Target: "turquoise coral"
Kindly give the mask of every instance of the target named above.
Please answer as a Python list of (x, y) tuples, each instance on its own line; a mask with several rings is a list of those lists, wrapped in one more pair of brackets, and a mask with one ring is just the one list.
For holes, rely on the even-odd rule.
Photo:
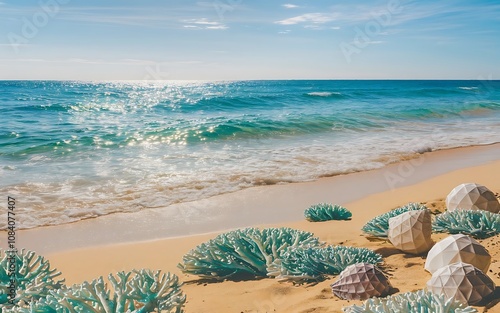
[(346, 313), (476, 313), (477, 310), (468, 306), (467, 307), (458, 301), (447, 299), (441, 295), (435, 295), (429, 292), (420, 289), (419, 291), (390, 296), (385, 298), (375, 298), (367, 300), (361, 305), (355, 305), (342, 309)]
[(336, 275), (348, 266), (355, 263), (362, 262), (377, 264), (382, 262), (382, 256), (368, 249), (339, 246), (324, 246), (312, 233), (286, 228), (270, 228), (261, 230), (253, 228), (249, 228), (221, 234), (214, 239), (200, 245), (191, 251), (183, 257), (183, 263), (178, 266), (184, 273), (197, 275), (204, 278), (221, 280), (229, 278), (248, 277), (275, 277), (282, 280), (291, 280), (297, 282), (323, 279), (327, 275)]
[(305, 210), (304, 214), (307, 220), (310, 221), (315, 222), (333, 220), (348, 220), (352, 218), (352, 213), (344, 207), (338, 205), (334, 205), (325, 203), (321, 203), (312, 206)]
[(197, 275), (204, 278), (215, 279), (219, 279), (234, 278), (243, 276), (260, 277), (266, 277), (268, 266), (272, 264), (274, 260), (279, 259), (286, 249), (293, 247), (302, 247), (317, 246), (320, 244), (318, 238), (315, 238), (312, 233), (288, 228), (269, 228), (261, 230), (254, 228), (248, 228), (224, 233), (219, 235), (214, 239), (200, 245), (186, 254), (183, 258), (183, 262), (177, 266), (185, 273)]
[(490, 237), (500, 233), (500, 214), (493, 213), (488, 211), (476, 210), (460, 210), (447, 211), (437, 216), (433, 224), (433, 230), (436, 232), (444, 232), (452, 234), (460, 233), (472, 236), (479, 239), (482, 239)]
[(389, 222), (390, 217), (394, 217), (406, 212), (414, 210), (423, 210), (428, 208), (424, 205), (416, 203), (410, 203), (406, 205), (398, 208), (397, 208), (386, 213), (378, 216), (374, 218), (368, 222), (363, 226), (362, 231), (369, 236), (385, 238), (388, 236)]
[(177, 276), (169, 273), (164, 275), (159, 271), (142, 270), (130, 272), (120, 272), (115, 276), (110, 274), (108, 278), (113, 286), (113, 293), (108, 289), (102, 277), (90, 282), (86, 282), (80, 285), (75, 285), (69, 288), (65, 287), (55, 290), (51, 290), (47, 296), (39, 300), (29, 303), (22, 303), (10, 309), (5, 309), (3, 313), (72, 313), (76, 312), (95, 313), (145, 313), (149, 312), (182, 313), (186, 297), (183, 293)]
[(361, 248), (341, 246), (328, 246), (326, 247), (310, 247), (304, 248), (302, 247), (289, 249), (269, 267), (269, 276), (276, 277), (281, 280), (290, 280), (300, 282), (310, 280), (320, 280), (326, 278), (327, 275), (336, 275), (343, 271), (347, 266), (358, 263), (380, 264), (383, 260), (381, 255), (367, 248)]
[(23, 250), (17, 253), (7, 252), (0, 250), (0, 307), (8, 302), (7, 294), (9, 293), (10, 278), (8, 268), (12, 261), (8, 259), (11, 257), (15, 260), (16, 275), (16, 295), (13, 303), (23, 302), (27, 303), (34, 299), (38, 299), (47, 296), (51, 290), (59, 289), (63, 286), (64, 280), (56, 280), (56, 278), (62, 274), (55, 269), (51, 268), (49, 261), (31, 251)]

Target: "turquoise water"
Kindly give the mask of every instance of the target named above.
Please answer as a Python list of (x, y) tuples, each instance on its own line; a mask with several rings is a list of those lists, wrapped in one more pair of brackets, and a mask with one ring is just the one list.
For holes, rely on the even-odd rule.
[[(20, 227), (25, 228), (64, 223), (116, 212), (130, 212), (204, 198), (253, 186), (311, 180), (321, 177), (376, 168), (418, 153), (445, 148), (500, 142), (500, 81), (246, 81), (224, 82), (105, 82), (1, 81), (0, 86), (0, 193), (17, 196)], [(5, 222), (0, 219), (0, 228), (5, 228)]]

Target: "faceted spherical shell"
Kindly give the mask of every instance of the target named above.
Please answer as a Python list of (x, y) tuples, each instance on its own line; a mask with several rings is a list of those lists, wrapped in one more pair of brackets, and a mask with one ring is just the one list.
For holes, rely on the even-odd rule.
[(367, 263), (358, 263), (346, 267), (345, 270), (340, 273), (337, 281), (331, 285), (333, 293), (340, 298), (350, 300), (354, 299), (363, 300), (373, 297), (378, 297), (387, 295), (391, 291), (391, 286), (386, 276), (378, 269), (374, 265)]
[(459, 234), (451, 235), (435, 244), (433, 248), (429, 252), (425, 264), (425, 269), (431, 273), (433, 273), (439, 269), (452, 263), (458, 262), (462, 262), (470, 264), (478, 268), (486, 273), (491, 263), (491, 256), (485, 248), (475, 240), (467, 235)]
[(495, 289), (495, 283), (479, 269), (469, 264), (461, 262), (457, 262), (441, 268), (435, 272), (427, 283), (428, 290), (437, 295), (444, 295), (448, 298), (453, 298), (465, 304), (476, 304), (480, 302), (485, 298), (491, 295)]
[(446, 199), (446, 205), (448, 210), (464, 209), (479, 210), (484, 210), (496, 213), (500, 212), (500, 204), (494, 193), (485, 186), (473, 183), (465, 183), (454, 188), (448, 195)]
[(432, 230), (432, 221), (430, 213), (428, 210), (416, 210), (414, 211), (409, 211), (389, 219), (389, 225), (388, 238), (393, 245), (398, 249), (405, 252), (415, 254), (420, 254), (428, 251), (434, 243), (431, 238)]

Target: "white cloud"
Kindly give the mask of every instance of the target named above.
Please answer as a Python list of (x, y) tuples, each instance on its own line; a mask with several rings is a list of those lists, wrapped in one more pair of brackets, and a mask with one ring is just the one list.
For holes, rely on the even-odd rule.
[(186, 20), (185, 22), (194, 24), (203, 25), (217, 25), (220, 23), (215, 21), (210, 21), (206, 18), (200, 18), (202, 19), (198, 19)]
[(64, 20), (83, 22), (95, 24), (97, 23), (102, 24), (112, 24), (119, 25), (138, 26), (159, 27), (163, 27), (168, 25), (172, 20), (162, 16), (138, 15), (113, 15), (99, 14), (88, 12), (81, 12), (77, 13), (64, 11), (66, 13), (57, 17)]
[(305, 29), (320, 30), (324, 29), (324, 27), (320, 26), (317, 24), (308, 24), (310, 25), (305, 25), (304, 27)]
[(205, 29), (220, 30), (224, 30), (229, 28), (225, 25), (216, 25), (214, 26), (209, 26), (205, 27)]
[(308, 13), (306, 14), (305, 14), (290, 18), (282, 20), (275, 22), (276, 24), (285, 25), (293, 25), (301, 23), (306, 23), (321, 24), (326, 23), (332, 21), (336, 19), (336, 15), (331, 14), (317, 13)]
[(298, 5), (290, 4), (284, 4), (281, 6), (285, 7), (283, 8), (292, 9), (300, 7)]
[[(221, 24), (216, 19), (212, 20), (208, 18), (191, 18), (201, 13), (200, 9), (191, 5), (181, 6), (179, 5), (174, 8), (162, 6), (160, 7), (152, 7), (146, 6), (142, 8), (134, 7), (107, 6), (99, 7), (100, 6), (69, 7), (65, 6), (57, 17), (59, 19), (73, 22), (80, 22), (96, 24), (123, 25), (143, 27), (147, 27), (177, 29), (183, 25), (197, 25), (204, 29), (204, 26), (216, 26)], [(11, 9), (10, 8), (0, 10), (0, 19), (7, 18), (6, 13), (11, 16), (18, 15), (20, 18), (27, 13), (16, 7), (14, 12), (7, 11)], [(31, 7), (36, 12), (37, 7)]]
[(181, 21), (187, 24), (182, 26), (185, 28), (192, 29), (196, 29), (217, 30), (223, 30), (228, 29), (228, 26), (222, 23), (216, 21), (212, 21), (206, 18), (203, 18), (199, 19), (193, 19)]
[(368, 5), (362, 5), (344, 4), (331, 6), (329, 9), (337, 13), (337, 22), (343, 25), (358, 25), (363, 22), (381, 20), (387, 20), (390, 27), (424, 19), (440, 17), (442, 21), (449, 25), (455, 22), (458, 15), (460, 20), (485, 19), (490, 18), (498, 20), (499, 18), (500, 5), (490, 5), (480, 6), (474, 5), (468, 6), (450, 5), (442, 1), (422, 4), (417, 1), (399, 1), (402, 3), (390, 12), (386, 3), (378, 6)]

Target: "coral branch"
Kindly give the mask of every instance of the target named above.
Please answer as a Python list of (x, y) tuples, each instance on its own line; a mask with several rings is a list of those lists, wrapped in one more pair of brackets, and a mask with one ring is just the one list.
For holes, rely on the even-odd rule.
[(305, 210), (304, 214), (307, 220), (310, 221), (315, 222), (333, 220), (347, 220), (351, 219), (352, 213), (344, 207), (338, 205), (334, 205), (325, 203), (319, 203), (321, 204), (314, 205)]
[(366, 248), (360, 248), (340, 246), (329, 246), (327, 247), (312, 247), (304, 248), (300, 247), (287, 250), (279, 259), (269, 266), (269, 276), (275, 277), (281, 280), (291, 280), (296, 282), (300, 282), (310, 280), (322, 280), (328, 275), (336, 275), (343, 271), (347, 266), (358, 263), (368, 263), (376, 265), (382, 262), (382, 256)]
[(482, 239), (490, 237), (500, 233), (500, 214), (479, 210), (460, 210), (447, 211), (437, 216), (433, 224), (433, 230), (436, 232), (446, 232), (452, 234), (460, 233), (472, 236), (476, 238)]
[(198, 275), (205, 278), (216, 279), (234, 278), (239, 276), (266, 277), (268, 267), (274, 260), (279, 259), (282, 254), (290, 247), (307, 247), (320, 245), (319, 241), (311, 233), (287, 228), (270, 228), (261, 230), (253, 228), (246, 228), (248, 229), (237, 230), (221, 234), (214, 239), (200, 245), (186, 254), (183, 258), (183, 263), (177, 266), (185, 273)]
[(44, 297), (49, 294), (49, 291), (61, 288), (65, 280), (56, 280), (56, 278), (62, 274), (56, 270), (50, 267), (50, 263), (41, 256), (36, 255), (35, 252), (23, 250), (18, 253), (6, 253), (0, 249), (0, 305), (7, 303), (7, 290), (10, 283), (11, 275), (10, 277), (8, 268), (10, 264), (9, 257), (13, 257), (15, 261), (16, 275), (16, 296), (13, 303), (24, 302), (28, 303), (33, 299), (39, 299)]
[(355, 305), (342, 309), (346, 313), (429, 313), (474, 313), (478, 311), (471, 307), (466, 307), (461, 303), (457, 301), (445, 299), (445, 296), (438, 296), (426, 291), (420, 290), (415, 292), (410, 292), (398, 295), (391, 296), (384, 298), (375, 298), (367, 300), (361, 306)]

